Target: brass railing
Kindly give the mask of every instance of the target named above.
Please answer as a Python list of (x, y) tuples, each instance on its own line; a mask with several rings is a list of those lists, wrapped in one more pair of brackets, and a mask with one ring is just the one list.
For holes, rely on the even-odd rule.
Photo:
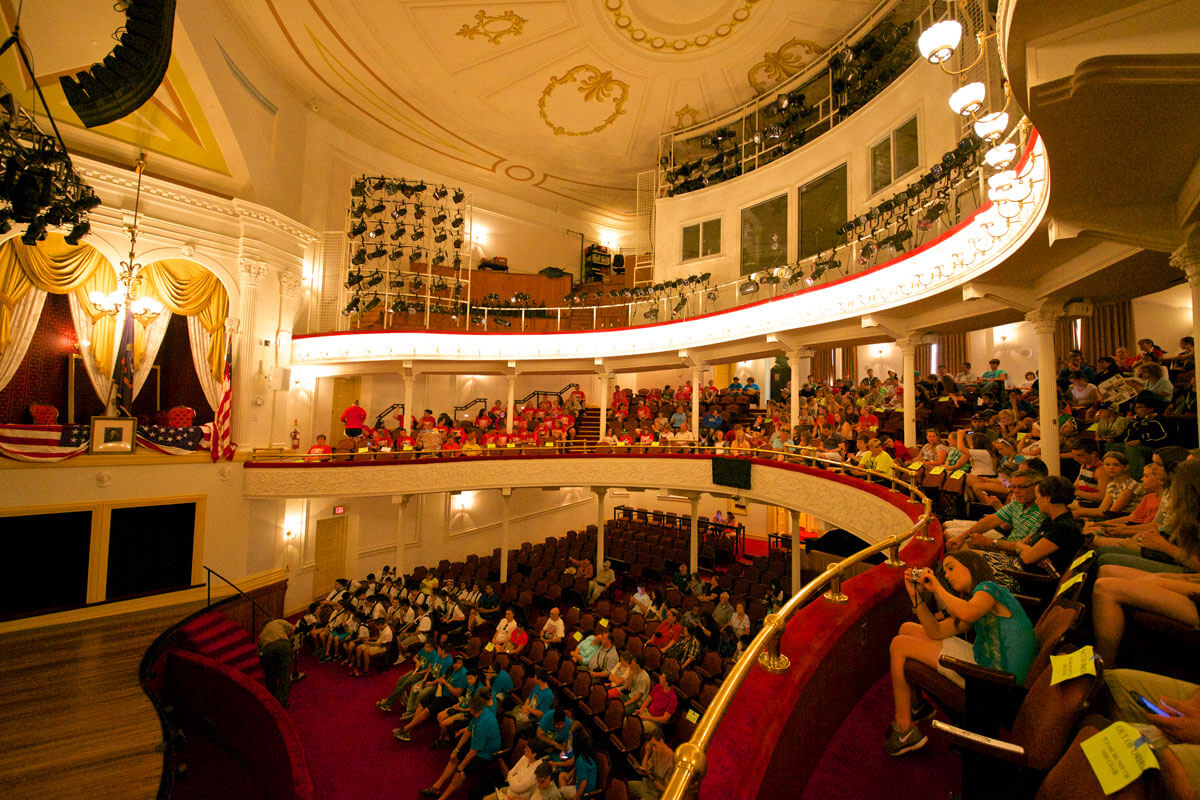
[[(904, 566), (898, 554), (902, 544), (913, 537), (929, 541), (927, 530), (931, 515), (931, 502), (912, 480), (861, 467), (851, 462), (839, 462), (804, 453), (763, 449), (733, 450), (727, 447), (707, 447), (689, 443), (685, 445), (614, 445), (591, 443), (566, 443), (547, 446), (514, 446), (494, 449), (466, 458), (570, 454), (611, 455), (672, 455), (699, 454), (757, 458), (816, 467), (890, 485), (893, 491), (907, 490), (909, 501), (923, 506), (922, 514), (908, 530), (871, 545), (832, 565), (803, 587), (776, 612), (765, 617), (762, 628), (723, 681), (715, 697), (698, 723), (691, 738), (676, 749), (675, 767), (661, 800), (686, 800), (693, 797), (707, 768), (706, 750), (739, 688), (756, 664), (771, 673), (782, 674), (790, 668), (790, 661), (781, 651), (782, 636), (788, 620), (828, 585), (823, 595), (827, 602), (844, 603), (849, 599), (841, 590), (842, 580), (848, 569), (878, 553), (888, 551), (887, 566)], [(326, 455), (316, 456), (264, 453), (252, 455), (250, 462), (291, 462), (299, 466), (302, 462), (317, 459), (335, 466), (341, 463)], [(395, 463), (393, 456), (420, 457), (419, 450), (408, 453), (338, 453), (342, 459), (352, 456), (384, 456), (377, 463)], [(893, 470), (911, 478), (913, 472), (897, 461)], [(426, 455), (424, 460), (432, 462), (434, 455)], [(443, 456), (437, 457), (464, 458), (460, 455)]]

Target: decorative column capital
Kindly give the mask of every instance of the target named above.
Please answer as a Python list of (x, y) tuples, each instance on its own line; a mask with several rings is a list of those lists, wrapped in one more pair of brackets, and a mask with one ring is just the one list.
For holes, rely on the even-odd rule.
[(269, 271), (269, 267), (267, 263), (262, 261), (246, 258), (239, 259), (239, 270), (241, 277), (241, 285), (247, 288), (259, 288), (262, 279)]
[(920, 342), (920, 336), (909, 336), (896, 339), (895, 343), (897, 347), (903, 355), (915, 354), (916, 349)]
[(1037, 307), (1025, 313), (1025, 320), (1032, 323), (1036, 332), (1040, 334), (1053, 333), (1056, 327), (1058, 319), (1063, 315), (1060, 307), (1046, 304)]
[(1182, 246), (1172, 252), (1169, 262), (1172, 266), (1182, 271), (1186, 274), (1189, 284), (1193, 287), (1200, 288), (1200, 244), (1193, 244), (1189, 243)]
[(296, 297), (303, 282), (303, 277), (300, 272), (284, 271), (279, 271), (278, 276), (281, 296), (288, 298), (292, 298)]

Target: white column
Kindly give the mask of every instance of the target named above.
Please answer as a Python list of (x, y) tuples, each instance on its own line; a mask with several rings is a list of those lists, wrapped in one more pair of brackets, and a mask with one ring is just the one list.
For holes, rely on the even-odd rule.
[(413, 403), (414, 401), (414, 386), (416, 377), (411, 369), (407, 369), (402, 373), (404, 382), (404, 417), (402, 427), (406, 430), (408, 430), (410, 435), (415, 437), (415, 431), (410, 429), (411, 420), (414, 415)]
[[(600, 388), (599, 392), (600, 396), (599, 409), (599, 438), (602, 439), (606, 436), (607, 430), (607, 424), (608, 408), (610, 393), (610, 374), (605, 370), (598, 375)], [(596, 567), (599, 568), (599, 562)]]
[(701, 391), (702, 367), (697, 366), (692, 368), (691, 420), (689, 428), (698, 441), (700, 428), (700, 403)]
[[(1174, 251), (1170, 258), (1170, 264), (1185, 272), (1190, 287), (1192, 307), (1193, 335), (1194, 341), (1200, 341), (1200, 244), (1187, 244)], [(1196, 420), (1200, 426), (1200, 414)]]
[(397, 506), (396, 549), (395, 561), (396, 567), (396, 575), (405, 575), (404, 562), (406, 512), (412, 496), (406, 494), (392, 497)]
[(915, 375), (915, 353), (917, 345), (917, 338), (901, 338), (896, 342), (901, 351), (902, 357), (903, 419), (903, 427), (904, 445), (911, 448), (919, 446), (916, 430), (916, 415), (917, 397)]
[(1038, 366), (1039, 399), (1040, 457), (1046, 464), (1051, 475), (1061, 475), (1059, 431), (1057, 421), (1058, 411), (1057, 378), (1054, 336), (1059, 310), (1048, 306), (1043, 306), (1026, 313), (1026, 320), (1032, 323), (1037, 334), (1038, 344), (1037, 360)]
[(259, 372), (257, 349), (261, 338), (256, 323), (256, 313), (258, 301), (258, 288), (270, 269), (266, 262), (244, 258), (239, 261), (240, 284), (239, 303), (237, 314), (240, 321), (240, 337), (233, 337), (238, 347), (233, 359), (233, 375), (237, 384), (232, 391), (235, 407), (231, 422), (233, 439), (245, 449), (266, 442), (270, 434), (258, 419), (259, 411), (255, 410), (254, 399), (262, 397), (265, 391), (265, 383)]
[(698, 571), (698, 558), (699, 546), (698, 521), (699, 495), (695, 495), (690, 498), (691, 510), (690, 525), (689, 566), (689, 570), (692, 574)]
[(508, 575), (508, 552), (510, 548), (511, 508), (510, 510), (512, 487), (501, 488), (502, 500), (502, 541), (500, 571), (500, 584), (506, 583)]
[(794, 428), (798, 424), (800, 400), (800, 391), (802, 380), (800, 367), (801, 349), (795, 349), (787, 353), (790, 371), (791, 391), (789, 402), (789, 429), (782, 438), (786, 441), (790, 441)]
[(605, 558), (604, 540), (605, 524), (606, 520), (605, 505), (606, 487), (591, 487), (596, 496), (597, 500), (596, 522), (597, 528), (596, 559), (595, 565), (597, 573), (601, 569)]
[(507, 433), (511, 434), (513, 430), (513, 424), (515, 413), (514, 404), (515, 402), (514, 397), (516, 376), (515, 373), (507, 376), (507, 383), (506, 408), (507, 410), (505, 424)]
[(802, 586), (802, 553), (803, 549), (799, 535), (799, 526), (798, 513), (794, 510), (789, 510), (790, 530), (792, 538), (791, 553), (791, 587), (793, 596)]

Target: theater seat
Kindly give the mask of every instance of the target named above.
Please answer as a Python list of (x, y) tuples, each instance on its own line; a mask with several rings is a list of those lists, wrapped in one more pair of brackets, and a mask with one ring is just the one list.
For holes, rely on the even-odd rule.
[(58, 416), (59, 412), (57, 408), (51, 405), (39, 404), (33, 404), (29, 406), (29, 413), (33, 424), (38, 425), (53, 425), (57, 424)]
[(167, 425), (174, 427), (192, 427), (196, 414), (195, 410), (186, 406), (176, 406), (167, 411)]

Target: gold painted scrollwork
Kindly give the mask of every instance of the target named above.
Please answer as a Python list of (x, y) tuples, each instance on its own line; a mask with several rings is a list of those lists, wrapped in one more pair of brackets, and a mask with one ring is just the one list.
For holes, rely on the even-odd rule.
[(686, 104), (674, 112), (676, 117), (676, 124), (673, 126), (673, 130), (679, 130), (696, 124), (700, 119), (700, 111), (689, 104)]
[[(614, 77), (611, 71), (604, 71), (590, 64), (579, 64), (560, 76), (551, 76), (549, 83), (543, 90), (538, 102), (539, 114), (543, 120), (553, 131), (556, 136), (582, 136), (596, 133), (606, 128), (625, 112), (625, 105), (628, 99), (630, 88), (628, 84)], [(550, 119), (547, 109), (548, 101), (560, 87), (576, 84), (585, 102), (610, 103), (613, 111), (598, 124), (586, 130), (570, 130)]]
[(748, 81), (756, 93), (761, 93), (797, 73), (816, 56), (825, 51), (820, 45), (812, 41), (792, 38), (776, 51), (765, 53), (762, 61), (754, 65), (748, 72)]
[(509, 35), (516, 37), (521, 35), (527, 20), (510, 10), (498, 15), (489, 15), (483, 9), (475, 14), (476, 25), (463, 25), (456, 35), (465, 37), (473, 40), (478, 36), (483, 36), (493, 44), (499, 44), (502, 37)]

